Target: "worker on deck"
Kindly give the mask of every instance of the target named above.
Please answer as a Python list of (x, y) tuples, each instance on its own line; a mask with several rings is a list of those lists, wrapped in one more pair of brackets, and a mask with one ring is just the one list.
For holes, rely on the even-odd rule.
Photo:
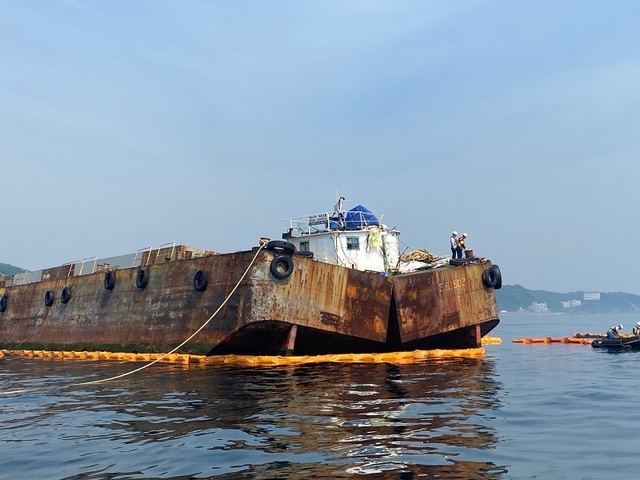
[(615, 325), (610, 328), (607, 332), (607, 338), (619, 338), (619, 333), (623, 328), (623, 327), (620, 323), (619, 325)]
[(462, 259), (462, 254), (465, 249), (465, 241), (467, 237), (467, 233), (463, 233), (458, 239), (456, 249), (456, 258)]
[(450, 238), (450, 245), (452, 256), (452, 258), (457, 258), (456, 254), (457, 242), (458, 242), (457, 235), (457, 231), (453, 231)]
[(633, 328), (632, 332), (634, 336), (640, 336), (640, 322), (637, 322), (635, 326)]

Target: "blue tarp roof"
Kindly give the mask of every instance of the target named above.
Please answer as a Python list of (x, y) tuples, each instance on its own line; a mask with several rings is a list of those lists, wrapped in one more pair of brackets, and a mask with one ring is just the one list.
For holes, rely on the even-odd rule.
[(345, 230), (354, 230), (361, 229), (367, 226), (379, 226), (379, 222), (375, 215), (362, 205), (358, 205), (346, 212), (345, 221)]

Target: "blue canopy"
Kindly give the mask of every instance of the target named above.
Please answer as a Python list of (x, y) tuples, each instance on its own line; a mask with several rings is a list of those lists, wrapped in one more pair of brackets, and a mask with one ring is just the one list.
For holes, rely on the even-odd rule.
[(379, 226), (379, 222), (375, 215), (362, 205), (358, 205), (347, 211), (345, 219), (345, 230), (356, 230), (361, 229), (367, 226)]

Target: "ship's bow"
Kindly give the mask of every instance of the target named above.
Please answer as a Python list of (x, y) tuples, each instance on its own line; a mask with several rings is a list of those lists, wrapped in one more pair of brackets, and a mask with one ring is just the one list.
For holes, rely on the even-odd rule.
[(501, 286), (501, 276), (499, 268), (488, 261), (476, 261), (443, 268), (422, 271), (390, 277), (393, 287), (393, 300), (389, 329), (389, 343), (392, 348), (406, 349), (411, 348), (466, 348), (479, 346), (481, 337), (497, 326), (499, 322), (495, 290)]

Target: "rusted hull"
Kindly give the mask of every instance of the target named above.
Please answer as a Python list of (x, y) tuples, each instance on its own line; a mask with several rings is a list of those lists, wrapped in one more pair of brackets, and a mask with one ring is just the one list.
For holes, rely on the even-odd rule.
[[(373, 348), (386, 340), (391, 288), (382, 277), (293, 256), (294, 271), (287, 278), (278, 279), (269, 271), (275, 252), (262, 250), (242, 281), (241, 277), (250, 264), (255, 252), (249, 251), (167, 262), (144, 267), (148, 274), (148, 283), (143, 289), (136, 286), (140, 268), (115, 270), (116, 280), (112, 291), (105, 288), (105, 272), (44, 281), (0, 289), (0, 295), (6, 294), (6, 310), (0, 314), (0, 346), (4, 348), (24, 348), (166, 352), (183, 342), (214, 315), (205, 328), (180, 350), (194, 353), (237, 353), (274, 354), (280, 351), (293, 324), (299, 326), (299, 341), (296, 345), (296, 353), (304, 353), (305, 342), (309, 351), (332, 351), (336, 347), (330, 343), (324, 347), (313, 339), (340, 339), (336, 345), (353, 344), (357, 350)], [(194, 289), (194, 275), (200, 270), (208, 274), (208, 286), (203, 292)], [(67, 303), (61, 303), (61, 295), (66, 286), (71, 298)], [(47, 307), (45, 300), (48, 291), (53, 293), (53, 304)]]
[(446, 347), (469, 347), (479, 345), (480, 337), (485, 335), (499, 323), (498, 310), (494, 289), (486, 286), (483, 282), (483, 274), (491, 265), (490, 261), (467, 262), (463, 265), (424, 271), (392, 277), (394, 306), (392, 310), (391, 329), (390, 335), (394, 337), (398, 348), (405, 349), (410, 347), (427, 348), (437, 345), (441, 348)]
[[(283, 353), (308, 354), (376, 352), (413, 349), (476, 346), (481, 337), (498, 323), (498, 312), (493, 289), (483, 286), (482, 273), (491, 263), (485, 262), (389, 277), (325, 263), (300, 255), (286, 255), (272, 250), (246, 251), (189, 258), (188, 252), (177, 246), (177, 254), (144, 258), (142, 267), (111, 270), (116, 280), (107, 288), (107, 271), (78, 275), (67, 269), (46, 271), (46, 280), (0, 288), (4, 309), (0, 314), (0, 348), (168, 352), (188, 340), (178, 351), (205, 354), (245, 354), (262, 355)], [(273, 268), (280, 261), (286, 267), (283, 273)], [(205, 276), (207, 280), (204, 289), (201, 281)]]

